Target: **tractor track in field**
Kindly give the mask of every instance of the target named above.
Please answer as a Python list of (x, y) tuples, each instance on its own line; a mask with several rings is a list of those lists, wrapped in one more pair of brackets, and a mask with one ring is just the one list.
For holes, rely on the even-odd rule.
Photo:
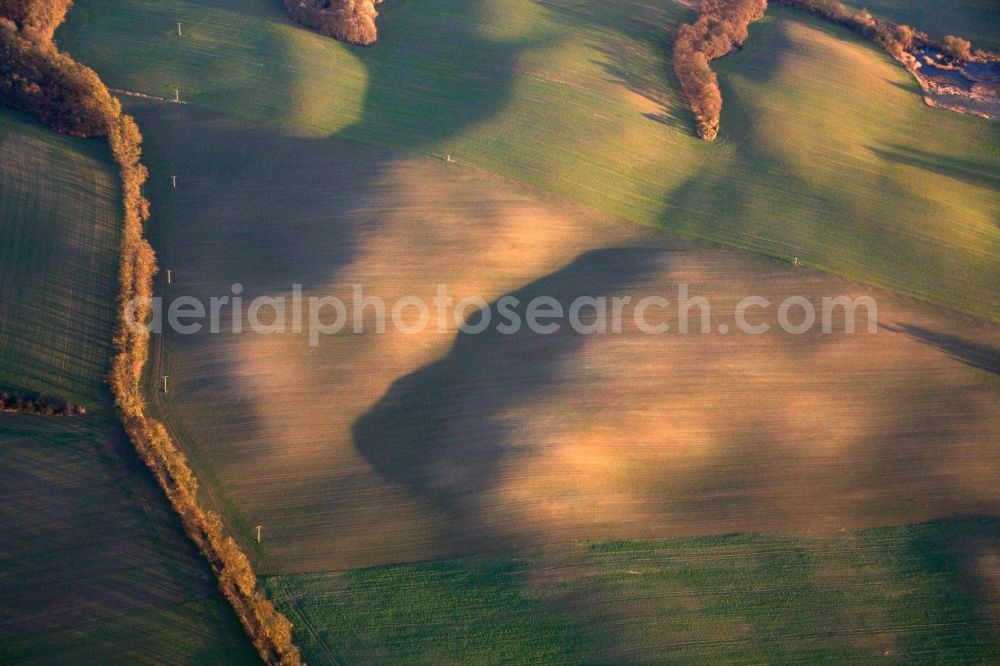
[(309, 620), (307, 614), (298, 608), (295, 601), (297, 597), (288, 586), (283, 577), (277, 575), (275, 579), (277, 583), (288, 598), (288, 606), (295, 615), (296, 619), (301, 620), (301, 625), (311, 637), (316, 645), (320, 648), (324, 655), (332, 666), (340, 666), (340, 663), (335, 656), (323, 637), (317, 632), (315, 628)]

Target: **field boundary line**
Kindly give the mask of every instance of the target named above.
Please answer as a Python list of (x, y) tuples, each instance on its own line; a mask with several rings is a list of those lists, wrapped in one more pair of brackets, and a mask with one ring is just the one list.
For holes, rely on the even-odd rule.
[(119, 95), (157, 101), (165, 103), (186, 105), (190, 103), (186, 101), (180, 100), (173, 100), (159, 96), (135, 91), (131, 91), (124, 89), (112, 88), (108, 88), (109, 92)]

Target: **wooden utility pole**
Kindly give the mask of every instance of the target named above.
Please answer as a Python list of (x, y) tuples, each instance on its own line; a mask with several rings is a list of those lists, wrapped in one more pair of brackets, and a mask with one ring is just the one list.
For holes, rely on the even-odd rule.
[(177, 24), (178, 36), (182, 36), (182, 29), (181, 22), (178, 22)]
[(180, 103), (179, 93), (179, 89), (175, 88), (175, 103)]
[(256, 539), (259, 544), (261, 541), (261, 530), (262, 526), (258, 525), (257, 527), (256, 525)]
[(172, 180), (172, 184), (174, 189), (176, 189), (177, 177), (178, 176), (175, 175), (171, 176)]
[(172, 272), (171, 268), (166, 270), (167, 274), (167, 279), (168, 285), (172, 283)]
[(165, 394), (168, 392), (167, 385), (168, 376), (164, 375), (162, 379), (163, 379), (163, 390)]

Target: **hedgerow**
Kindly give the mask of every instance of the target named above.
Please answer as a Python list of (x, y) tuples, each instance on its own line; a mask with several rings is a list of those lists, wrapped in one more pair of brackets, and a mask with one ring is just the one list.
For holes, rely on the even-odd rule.
[(199, 507), (197, 495), (198, 482), (183, 453), (177, 448), (162, 423), (148, 416), (142, 392), (142, 375), (148, 356), (149, 332), (130, 323), (148, 318), (153, 278), (157, 270), (155, 253), (143, 234), (151, 210), (141, 190), (149, 174), (141, 162), (142, 136), (133, 118), (123, 113), (119, 101), (112, 96), (97, 74), (59, 51), (50, 38), (71, 2), (0, 0), (0, 103), (32, 115), (56, 131), (82, 137), (106, 137), (120, 172), (123, 212), (123, 232), (120, 250), (118, 322), (113, 342), (115, 350), (109, 380), (124, 427), (140, 457), (153, 472), (175, 511), (180, 515), (185, 531), (209, 562), (217, 576), (221, 592), (228, 599), (263, 660), (268, 664), (301, 665), (300, 651), (293, 641), (291, 624), (260, 591), (249, 561), (233, 538), (227, 534), (218, 516)]

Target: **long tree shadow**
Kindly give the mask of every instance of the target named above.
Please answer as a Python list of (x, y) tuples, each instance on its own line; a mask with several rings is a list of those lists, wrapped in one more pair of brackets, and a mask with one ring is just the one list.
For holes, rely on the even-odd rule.
[[(488, 518), (480, 512), (482, 502), (506, 466), (533, 454), (532, 443), (511, 441), (506, 420), (509, 407), (530, 402), (532, 395), (542, 395), (559, 380), (562, 359), (576, 351), (588, 339), (562, 321), (559, 329), (549, 336), (531, 331), (526, 325), (511, 335), (496, 330), (497, 300), (490, 305), (495, 321), (482, 333), (461, 333), (445, 358), (397, 381), (384, 396), (353, 428), (356, 448), (379, 474), (409, 489), (413, 494), (429, 500), (449, 517), (454, 531), (450, 539), (459, 544), (468, 538), (481, 540), (492, 536)], [(539, 296), (555, 297), (566, 313), (572, 300), (580, 296), (614, 296), (650, 273), (663, 271), (670, 260), (666, 249), (616, 248), (586, 252), (568, 266), (513, 293), (520, 303), (516, 309), (523, 317), (527, 303)], [(466, 323), (473, 326), (482, 321), (476, 314)]]
[(989, 165), (978, 160), (933, 153), (906, 146), (891, 145), (884, 148), (869, 147), (871, 151), (882, 159), (926, 170), (943, 177), (953, 178), (974, 186), (996, 190), (1000, 189), (1000, 175)]
[[(781, 188), (783, 200), (791, 201), (796, 189), (807, 189), (801, 177), (785, 158), (768, 147), (761, 135), (769, 120), (754, 107), (754, 99), (749, 99), (730, 83), (730, 68), (738, 68), (739, 76), (759, 84), (769, 83), (779, 76), (783, 57), (793, 45), (787, 23), (769, 15), (765, 20), (750, 26), (752, 51), (737, 51), (713, 63), (713, 68), (720, 73), (720, 84), (724, 101), (719, 141), (732, 145), (733, 157), (727, 169), (720, 169), (721, 159), (709, 159), (689, 178), (670, 193), (665, 202), (662, 225), (668, 229), (703, 237), (705, 231), (726, 226), (739, 237), (752, 237), (751, 243), (759, 243), (761, 235), (758, 222), (752, 212), (755, 200), (760, 198), (760, 187)], [(782, 243), (791, 246), (795, 239), (782, 238)], [(781, 254), (796, 254), (790, 248), (782, 248)], [(732, 173), (741, 171), (746, 175), (735, 179)], [(744, 66), (747, 59), (752, 60), (752, 66)], [(763, 51), (768, 57), (759, 57)]]
[(642, 113), (649, 119), (686, 132), (693, 126), (690, 111), (673, 78), (672, 44), (674, 34), (681, 25), (694, 19), (696, 13), (685, 7), (669, 3), (649, 4), (632, 2), (614, 3), (576, 3), (559, 0), (540, 0), (539, 4), (560, 18), (560, 22), (578, 22), (601, 27), (594, 31), (590, 46), (602, 57), (591, 62), (602, 68), (612, 81), (641, 96), (660, 107), (658, 111)]
[(969, 340), (947, 333), (931, 330), (920, 326), (903, 323), (898, 325), (888, 324), (880, 324), (880, 328), (897, 333), (902, 333), (919, 342), (935, 347), (944, 353), (972, 367), (994, 374), (1000, 374), (1000, 349), (982, 343)]

